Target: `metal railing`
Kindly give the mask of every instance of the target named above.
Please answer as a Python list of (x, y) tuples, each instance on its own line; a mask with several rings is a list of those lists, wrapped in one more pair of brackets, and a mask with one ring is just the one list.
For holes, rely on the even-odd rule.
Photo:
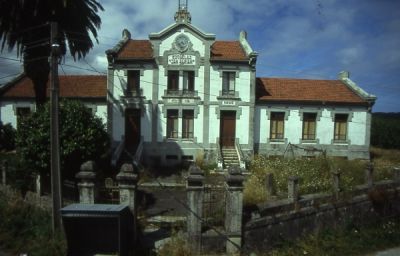
[(112, 156), (111, 163), (111, 164), (114, 168), (116, 166), (119, 159), (124, 149), (125, 145), (125, 139), (123, 135), (121, 137), (121, 141), (116, 148)]
[(246, 170), (246, 165), (245, 158), (241, 149), (241, 147), (238, 139), (235, 139), (235, 148), (237, 152), (239, 162), (240, 166), (240, 168)]
[(223, 170), (223, 158), (221, 149), (220, 145), (220, 141), (218, 137), (217, 140), (217, 166), (219, 170)]

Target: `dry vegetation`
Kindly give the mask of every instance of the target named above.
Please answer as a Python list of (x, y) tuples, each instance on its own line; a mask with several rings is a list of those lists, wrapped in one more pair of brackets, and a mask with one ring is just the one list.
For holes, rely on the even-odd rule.
[[(366, 161), (360, 160), (348, 160), (340, 158), (319, 157), (314, 159), (304, 158), (293, 159), (273, 158), (268, 158), (264, 156), (256, 156), (252, 162), (250, 170), (251, 174), (245, 183), (244, 196), (244, 201), (245, 205), (255, 204), (270, 199), (270, 195), (267, 195), (265, 184), (265, 179), (268, 173), (272, 173), (274, 177), (275, 187), (278, 197), (285, 197), (287, 192), (287, 181), (289, 176), (298, 176), (300, 179), (300, 194), (328, 192), (332, 190), (332, 171), (340, 171), (341, 175), (341, 186), (344, 191), (351, 191), (355, 186), (365, 183), (365, 175)], [(375, 180), (392, 179), (392, 168), (396, 166), (400, 166), (400, 150), (388, 150), (373, 148), (371, 150), (372, 160), (374, 164), (374, 176)]]

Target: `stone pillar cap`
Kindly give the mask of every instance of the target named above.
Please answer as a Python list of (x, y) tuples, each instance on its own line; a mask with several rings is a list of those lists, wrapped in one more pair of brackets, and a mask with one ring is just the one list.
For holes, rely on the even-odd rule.
[(190, 187), (202, 187), (205, 178), (204, 177), (204, 172), (198, 166), (193, 164), (193, 165), (190, 166), (189, 171), (189, 175), (187, 178), (187, 186)]
[(200, 167), (194, 164), (192, 164), (189, 168), (189, 175), (199, 175), (204, 176), (204, 174), (203, 170), (199, 168)]
[(97, 169), (96, 163), (93, 161), (88, 161), (84, 163), (83, 163), (80, 168), (81, 172), (95, 172)]

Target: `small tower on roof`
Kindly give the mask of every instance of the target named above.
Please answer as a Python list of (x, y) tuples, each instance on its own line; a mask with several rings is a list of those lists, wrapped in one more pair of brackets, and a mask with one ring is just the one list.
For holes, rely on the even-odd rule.
[(189, 11), (188, 10), (188, 0), (179, 0), (178, 5), (178, 10), (176, 13), (174, 18), (176, 22), (189, 23), (191, 23), (191, 15)]

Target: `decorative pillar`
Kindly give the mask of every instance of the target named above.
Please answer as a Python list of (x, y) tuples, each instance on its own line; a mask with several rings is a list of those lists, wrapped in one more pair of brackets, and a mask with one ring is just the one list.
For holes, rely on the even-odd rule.
[(226, 243), (226, 253), (229, 255), (237, 254), (240, 253), (242, 240), (242, 222), (243, 200), (243, 185), (244, 177), (239, 166), (232, 166), (228, 168), (228, 173), (226, 176), (226, 205), (225, 228), (227, 235), (228, 239)]
[(196, 165), (192, 165), (189, 169), (189, 175), (187, 179), (187, 198), (188, 202), (189, 210), (187, 218), (187, 225), (188, 241), (191, 251), (191, 255), (199, 255), (201, 251), (201, 231), (202, 227), (201, 223), (203, 203), (204, 185), (204, 174), (202, 170)]
[(6, 174), (8, 170), (8, 164), (7, 160), (5, 160), (3, 161), (2, 172), (2, 185), (5, 186), (6, 186)]
[(369, 162), (366, 167), (365, 173), (366, 185), (369, 187), (367, 188), (372, 188), (373, 184), (373, 175), (374, 167), (372, 162)]
[(79, 199), (80, 203), (85, 204), (94, 204), (94, 199), (95, 195), (94, 190), (95, 183), (94, 183), (96, 175), (95, 170), (96, 172), (96, 166), (94, 161), (87, 161), (81, 165), (81, 172), (80, 172), (76, 174), (76, 178), (82, 180), (78, 183), (79, 193)]
[(299, 198), (299, 178), (296, 176), (290, 176), (288, 179), (288, 199), (292, 199), (293, 202), (297, 202)]
[(398, 183), (400, 184), (400, 167), (395, 167), (393, 168), (394, 176), (394, 180)]
[(138, 178), (137, 171), (134, 171), (134, 168), (132, 164), (125, 163), (121, 167), (120, 171), (116, 177), (117, 180), (119, 185), (120, 203), (122, 205), (128, 205), (134, 215), (135, 217), (137, 208), (135, 201), (136, 201), (136, 194)]
[(268, 196), (274, 196), (276, 193), (275, 189), (274, 178), (273, 173), (268, 173), (266, 177), (265, 182), (266, 191)]
[(332, 172), (333, 184), (333, 188), (335, 199), (338, 200), (340, 195), (341, 188), (340, 187), (340, 169), (337, 170)]

